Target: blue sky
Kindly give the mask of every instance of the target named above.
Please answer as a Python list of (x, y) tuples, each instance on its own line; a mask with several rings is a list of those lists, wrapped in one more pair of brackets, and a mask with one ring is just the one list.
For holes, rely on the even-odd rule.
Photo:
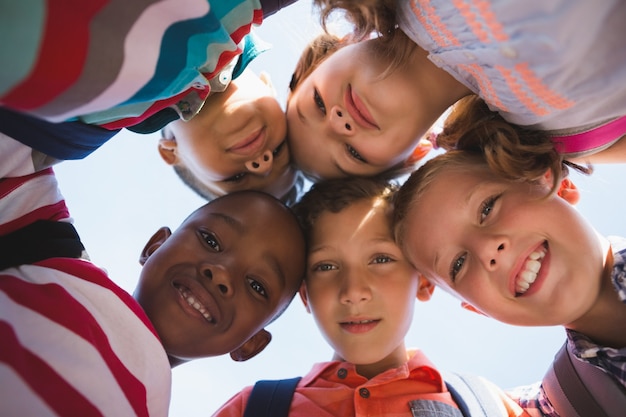
[[(161, 161), (157, 151), (157, 135), (139, 135), (123, 132), (85, 160), (66, 162), (56, 167), (61, 188), (83, 241), (93, 261), (108, 270), (111, 278), (129, 292), (133, 291), (140, 269), (138, 261), (140, 252), (150, 236), (161, 226), (176, 228), (190, 212), (205, 203), (181, 183), (170, 168)], [(437, 289), (431, 301), (417, 304), (412, 327), (407, 337), (407, 346), (421, 348), (440, 369), (481, 374), (504, 388), (533, 382), (541, 378), (564, 339), (562, 328), (526, 328), (504, 325), (461, 309), (457, 300)], [(329, 360), (333, 354), (319, 333), (313, 321), (297, 297), (285, 314), (268, 328), (273, 334), (273, 341), (265, 351), (248, 362), (235, 363), (228, 357), (210, 358), (194, 361), (174, 369), (171, 415), (175, 417), (209, 416), (223, 403), (242, 388), (260, 379), (286, 378), (306, 374), (313, 363)], [(303, 46), (318, 31), (309, 1), (300, 1), (266, 20), (258, 33), (274, 47), (252, 63), (255, 72), (265, 70), (270, 74), (283, 104), (292, 70)], [(626, 167), (622, 165), (598, 166), (592, 177), (572, 176), (583, 193), (579, 208), (601, 233), (626, 236), (626, 223), (622, 209)]]

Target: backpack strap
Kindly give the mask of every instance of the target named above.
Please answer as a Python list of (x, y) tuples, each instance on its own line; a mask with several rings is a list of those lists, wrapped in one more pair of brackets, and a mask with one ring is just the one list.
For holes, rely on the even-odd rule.
[(295, 389), (301, 377), (295, 377), (297, 378), (278, 380), (261, 380), (256, 382), (247, 403), (243, 417), (287, 417)]
[(542, 384), (546, 395), (557, 412), (562, 416), (583, 417), (587, 416), (602, 417), (622, 417), (626, 408), (626, 392), (605, 372), (593, 365), (576, 358), (568, 348), (566, 342), (555, 356), (553, 363), (543, 379)]
[(56, 257), (81, 258), (84, 252), (84, 247), (73, 225), (67, 222), (43, 220), (38, 220), (24, 227), (6, 235), (0, 236), (0, 252), (2, 256), (0, 260), (0, 270), (21, 265), (30, 264), (47, 259)]
[(449, 372), (442, 372), (448, 390), (464, 417), (481, 417), (508, 416), (507, 412), (503, 405), (502, 400), (495, 392), (492, 386), (483, 378), (479, 376)]

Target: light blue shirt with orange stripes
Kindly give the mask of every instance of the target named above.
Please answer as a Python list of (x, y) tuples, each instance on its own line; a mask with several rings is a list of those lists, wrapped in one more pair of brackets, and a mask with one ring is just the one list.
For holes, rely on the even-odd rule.
[(528, 0), (517, 2), (502, 0), (397, 0), (400, 28), (415, 42), (429, 53), (429, 59), (483, 98), (490, 106), (510, 122), (556, 133), (575, 133), (626, 115), (626, 5), (623, 0), (602, 0), (598, 2), (583, 0)]

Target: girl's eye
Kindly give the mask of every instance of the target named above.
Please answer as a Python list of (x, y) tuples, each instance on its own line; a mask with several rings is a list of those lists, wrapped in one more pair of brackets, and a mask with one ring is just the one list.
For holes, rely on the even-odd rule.
[(357, 160), (364, 163), (367, 163), (367, 161), (351, 146), (347, 144), (346, 143), (346, 148), (351, 157), (352, 157)]
[(242, 180), (247, 174), (248, 173), (242, 172), (230, 177), (223, 180), (225, 182), (238, 182)]
[(273, 151), (272, 154), (274, 158), (278, 155), (279, 155), (282, 150), (283, 149), (286, 142), (286, 140), (285, 140), (279, 144)]
[(466, 259), (467, 254), (462, 254), (462, 255), (454, 259), (450, 268), (450, 270), (449, 275), (452, 282), (454, 283), (458, 274), (462, 268)]
[(491, 196), (488, 198), (481, 204), (479, 214), (480, 221), (481, 225), (484, 222), (491, 212), (496, 202), (500, 197), (502, 195), (494, 195), (496, 196)]
[(326, 263), (316, 264), (312, 269), (312, 271), (317, 271), (321, 272), (335, 270), (338, 268), (334, 265)]
[(248, 282), (251, 288), (256, 292), (265, 298), (268, 298), (267, 293), (264, 286), (259, 282), (253, 279), (249, 278), (248, 277)]
[(200, 231), (200, 234), (204, 240), (211, 248), (217, 252), (221, 251), (221, 248), (219, 243), (217, 239), (213, 233), (206, 232), (204, 231)]
[(371, 262), (374, 264), (380, 264), (389, 263), (393, 261), (394, 260), (390, 257), (386, 255), (380, 255), (376, 257), (375, 257), (373, 261)]
[(313, 94), (314, 103), (323, 114), (326, 115), (326, 108), (324, 102), (321, 97), (317, 89), (314, 89), (314, 96)]

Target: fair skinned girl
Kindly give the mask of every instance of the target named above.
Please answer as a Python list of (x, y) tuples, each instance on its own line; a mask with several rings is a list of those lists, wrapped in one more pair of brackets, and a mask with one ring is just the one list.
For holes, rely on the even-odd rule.
[(411, 175), (398, 194), (395, 217), (396, 238), (410, 262), (426, 277), (461, 300), (463, 307), (508, 324), (523, 326), (565, 326), (568, 337), (568, 347), (575, 356), (604, 370), (619, 384), (626, 387), (626, 289), (623, 278), (625, 265), (626, 241), (620, 238), (608, 239), (600, 235), (574, 207), (579, 197), (575, 186), (567, 178), (560, 182), (561, 175), (558, 170), (548, 168), (542, 176), (520, 175), (516, 178), (506, 176), (489, 166), (482, 152), (467, 150), (453, 150), (434, 158)]
[[(626, 54), (621, 53), (621, 23), (626, 16), (626, 8), (621, 2), (605, 3), (599, 9), (584, 2), (546, 5), (540, 1), (517, 8), (503, 2), (491, 2), (478, 8), (456, 6), (447, 2), (398, 2), (390, 1), (368, 2), (372, 7), (355, 2), (318, 1), (326, 12), (345, 7), (353, 21), (358, 22), (356, 39), (326, 39), (305, 52), (295, 72), (288, 104), (288, 136), (295, 163), (314, 179), (352, 175), (371, 175), (412, 165), (411, 156), (419, 141), (442, 113), (460, 99), (477, 94), (509, 122), (549, 132), (557, 142), (571, 145), (558, 147), (562, 153), (582, 155), (598, 154), (618, 141), (626, 130), (626, 97), (623, 90), (614, 88), (626, 77), (624, 73)], [(369, 37), (371, 30), (384, 34), (375, 40)], [(587, 29), (584, 34), (579, 28), (582, 18)], [(313, 154), (309, 149), (320, 142)]]

